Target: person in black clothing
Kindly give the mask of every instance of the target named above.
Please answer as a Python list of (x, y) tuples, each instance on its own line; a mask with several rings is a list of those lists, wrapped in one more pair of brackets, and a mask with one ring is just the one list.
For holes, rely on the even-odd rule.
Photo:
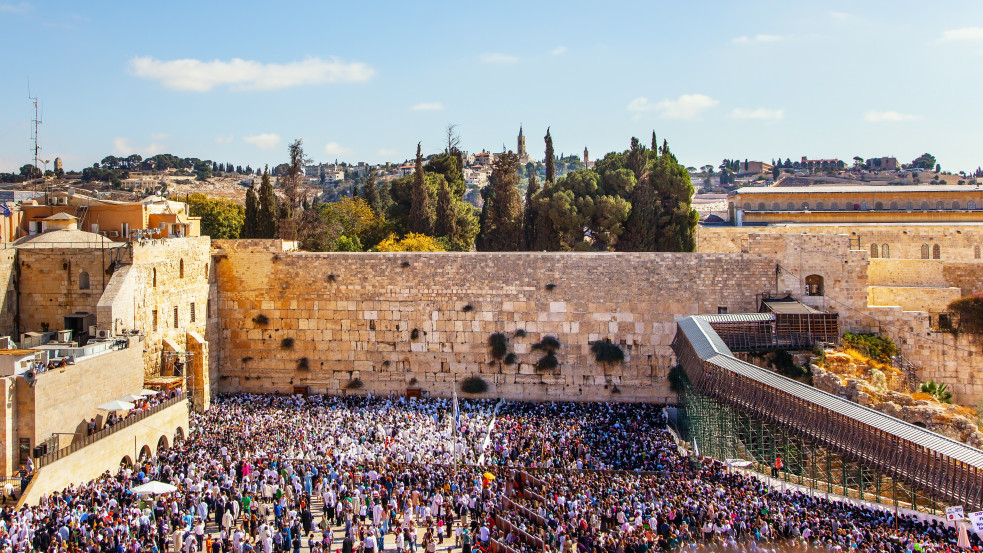
[(354, 547), (354, 541), (353, 537), (349, 534), (345, 538), (342, 544), (342, 550), (341, 548), (342, 553), (353, 553)]

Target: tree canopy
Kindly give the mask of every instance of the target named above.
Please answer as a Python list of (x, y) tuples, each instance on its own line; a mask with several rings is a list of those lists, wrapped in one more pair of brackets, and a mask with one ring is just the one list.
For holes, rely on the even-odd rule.
[(201, 234), (209, 236), (214, 239), (234, 239), (240, 237), (240, 231), (243, 227), (245, 218), (245, 211), (243, 207), (230, 200), (210, 197), (200, 193), (188, 195), (187, 200), (190, 216), (201, 217)]

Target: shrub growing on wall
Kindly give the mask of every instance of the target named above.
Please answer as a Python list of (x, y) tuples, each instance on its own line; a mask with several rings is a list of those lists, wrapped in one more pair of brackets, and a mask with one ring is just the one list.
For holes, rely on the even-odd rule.
[(947, 310), (958, 318), (958, 331), (972, 334), (983, 334), (983, 294), (976, 294), (974, 295), (961, 298), (950, 303)]
[(898, 352), (897, 345), (888, 337), (880, 336), (872, 334), (854, 334), (846, 332), (843, 338), (843, 344), (866, 354), (869, 357), (878, 361), (889, 363)]
[(536, 365), (537, 370), (552, 370), (557, 368), (559, 364), (558, 359), (553, 353), (549, 353), (540, 358)]
[(543, 337), (540, 341), (532, 346), (533, 351), (540, 350), (549, 355), (555, 354), (555, 353), (561, 346), (561, 344), (555, 336), (548, 335)]
[(488, 389), (488, 384), (484, 379), (478, 376), (470, 376), (461, 381), (460, 388), (462, 392), (473, 394), (478, 394), (485, 393)]
[(506, 356), (508, 348), (508, 339), (504, 333), (497, 332), (490, 335), (488, 339), (488, 345), (491, 351), (491, 356), (497, 360), (501, 360)]
[(260, 313), (251, 319), (256, 325), (263, 326), (269, 324), (269, 318), (264, 314)]
[(360, 378), (353, 378), (346, 384), (345, 388), (349, 390), (357, 390), (363, 388), (364, 384)]
[(590, 348), (595, 358), (595, 361), (599, 363), (616, 363), (624, 361), (624, 352), (620, 346), (612, 343), (610, 340), (599, 340), (591, 343)]
[(295, 341), (295, 339), (291, 337), (286, 337), (281, 340), (281, 348), (286, 349), (292, 349), (294, 345)]

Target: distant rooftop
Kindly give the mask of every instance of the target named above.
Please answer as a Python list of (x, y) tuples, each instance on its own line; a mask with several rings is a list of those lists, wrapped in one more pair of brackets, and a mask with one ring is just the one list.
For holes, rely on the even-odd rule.
[(796, 186), (743, 187), (730, 194), (772, 194), (787, 193), (792, 194), (815, 193), (896, 193), (957, 192), (983, 192), (981, 186), (963, 185), (868, 185), (832, 185)]

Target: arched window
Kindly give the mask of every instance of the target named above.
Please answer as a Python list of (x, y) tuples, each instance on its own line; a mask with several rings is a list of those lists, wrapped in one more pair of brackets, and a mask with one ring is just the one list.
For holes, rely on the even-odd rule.
[(772, 210), (775, 211), (780, 211), (781, 209), (780, 205), (778, 202), (774, 202), (772, 206)]
[(179, 278), (184, 278), (184, 260), (180, 258), (179, 265)]
[(874, 208), (876, 210), (882, 210), (884, 209), (884, 205), (881, 201), (877, 201), (876, 203), (875, 201)]
[(794, 203), (790, 202), (787, 205), (787, 209), (793, 211), (797, 208), (796, 207)]
[(743, 209), (746, 211), (750, 211), (752, 206), (750, 202), (745, 202), (743, 206)]
[(929, 255), (930, 249), (928, 244), (922, 244), (921, 249), (921, 258), (924, 259), (929, 259), (930, 255), (930, 253)]
[(889, 245), (885, 243), (881, 247), (881, 257), (884, 258), (890, 258), (890, 249)]
[(839, 210), (840, 208), (838, 202), (833, 202), (831, 205), (831, 210)]
[(860, 209), (863, 210), (867, 210), (869, 209), (868, 202), (866, 201), (862, 201), (860, 205)]
[(940, 201), (939, 200), (936, 204), (936, 209), (939, 210), (943, 210), (944, 208), (944, 202)]
[(913, 207), (913, 203), (914, 202), (908, 201), (906, 205), (906, 209), (910, 211), (914, 209)]
[(822, 276), (813, 274), (806, 277), (805, 282), (807, 295), (812, 296), (824, 296), (824, 279)]
[(824, 208), (824, 203), (820, 201), (816, 203), (816, 207), (815, 208), (817, 211), (825, 209)]
[(801, 210), (805, 211), (809, 210), (809, 205), (807, 202), (803, 202)]
[(157, 288), (157, 273), (156, 268), (152, 268), (152, 284), (153, 288)]
[(90, 289), (90, 280), (89, 273), (85, 271), (81, 271), (78, 278), (79, 290), (86, 290)]
[(957, 201), (953, 201), (951, 207), (951, 209), (956, 210), (960, 209), (960, 203)]
[(926, 210), (926, 211), (930, 209), (929, 204), (927, 201), (922, 201), (920, 206), (921, 210)]
[(763, 211), (766, 210), (766, 205), (764, 202), (760, 202), (758, 205), (758, 209), (759, 211)]
[(899, 209), (899, 205), (898, 202), (894, 201), (893, 200), (890, 204), (890, 209), (893, 210), (897, 210)]
[(975, 210), (977, 209), (976, 202), (972, 200), (969, 200), (967, 204), (967, 209), (970, 210)]
[(875, 242), (870, 245), (870, 257), (873, 258), (877, 258), (878, 256), (878, 246)]
[(934, 244), (932, 248), (932, 259), (939, 260), (941, 257), (941, 252), (940, 245), (938, 244)]
[(974, 259), (981, 259), (981, 249), (980, 245), (975, 245), (974, 248)]

